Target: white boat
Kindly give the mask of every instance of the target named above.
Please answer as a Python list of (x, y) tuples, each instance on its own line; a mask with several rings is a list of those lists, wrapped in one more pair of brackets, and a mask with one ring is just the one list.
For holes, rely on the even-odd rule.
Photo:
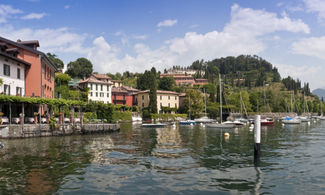
[(221, 129), (234, 128), (236, 127), (236, 125), (232, 123), (221, 123), (223, 124), (215, 123), (210, 123), (205, 125), (207, 126), (205, 127), (212, 128), (219, 128)]
[(298, 119), (302, 122), (308, 122), (311, 120), (307, 117), (303, 116), (298, 116), (297, 119)]
[(287, 124), (300, 124), (301, 122), (302, 121), (296, 118), (286, 117), (283, 121), (282, 119), (282, 123)]
[(215, 119), (211, 119), (206, 116), (202, 117), (199, 118), (194, 120), (196, 123), (212, 123), (217, 121)]
[(179, 124), (182, 125), (194, 125), (197, 123), (193, 120), (186, 120), (184, 121), (179, 121)]
[(240, 126), (246, 124), (242, 122), (239, 121), (239, 120), (236, 120), (232, 121), (226, 121), (222, 124), (233, 124), (237, 126)]

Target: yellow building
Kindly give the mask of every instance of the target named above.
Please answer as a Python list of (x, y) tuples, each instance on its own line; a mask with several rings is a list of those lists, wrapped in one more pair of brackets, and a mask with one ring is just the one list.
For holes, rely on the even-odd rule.
[[(157, 90), (157, 109), (159, 113), (161, 113), (162, 107), (179, 108), (179, 93), (171, 91), (169, 91)], [(135, 95), (135, 100), (140, 110), (141, 110), (144, 108), (149, 106), (149, 90), (144, 90), (146, 91), (142, 91), (138, 92), (136, 96)]]

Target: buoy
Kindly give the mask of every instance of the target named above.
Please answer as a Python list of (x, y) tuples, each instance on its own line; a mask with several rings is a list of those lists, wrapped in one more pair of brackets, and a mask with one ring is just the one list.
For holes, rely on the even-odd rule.
[(193, 126), (193, 123), (190, 123), (190, 126)]
[(227, 131), (225, 134), (224, 132), (224, 135), (225, 139), (229, 139), (230, 135)]
[(3, 148), (4, 146), (5, 145), (0, 142), (0, 148)]

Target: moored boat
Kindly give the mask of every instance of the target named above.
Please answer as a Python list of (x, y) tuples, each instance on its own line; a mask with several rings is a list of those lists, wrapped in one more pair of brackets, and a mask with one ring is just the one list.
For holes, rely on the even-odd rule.
[(141, 125), (143, 126), (141, 127), (153, 127), (158, 128), (167, 126), (167, 124), (163, 123), (146, 123)]
[(281, 123), (288, 124), (300, 124), (301, 122), (301, 120), (296, 118), (287, 117), (281, 121), (283, 122)]
[(193, 120), (186, 120), (184, 121), (179, 121), (179, 124), (182, 125), (194, 125), (197, 123)]

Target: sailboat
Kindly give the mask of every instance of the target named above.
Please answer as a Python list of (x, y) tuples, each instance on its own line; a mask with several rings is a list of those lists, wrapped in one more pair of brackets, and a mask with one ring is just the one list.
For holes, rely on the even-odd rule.
[(221, 76), (219, 73), (219, 89), (220, 95), (219, 93), (220, 101), (220, 124), (216, 123), (207, 124), (206, 127), (213, 128), (234, 128), (236, 125), (234, 123), (230, 122), (231, 123), (227, 122), (223, 123), (222, 120), (222, 95), (221, 80)]
[(197, 123), (193, 120), (191, 120), (191, 114), (190, 107), (191, 109), (190, 100), (190, 95), (189, 98), (189, 119), (188, 120), (180, 121), (179, 120), (179, 125), (194, 125)]
[(203, 88), (204, 92), (205, 109), (205, 116), (195, 119), (195, 122), (198, 123), (211, 123), (216, 122), (216, 120), (208, 118), (207, 116), (206, 105), (207, 104), (206, 101), (206, 97), (205, 88)]
[[(282, 123), (287, 124), (300, 124), (301, 122), (301, 120), (297, 118), (292, 118), (288, 116), (286, 117), (282, 120)], [(292, 101), (293, 97), (293, 93), (292, 91), (291, 98), (291, 112), (293, 112), (293, 105)]]
[(323, 115), (322, 106), (322, 102), (320, 99), (320, 104), (321, 114), (318, 118), (318, 119), (323, 120), (325, 120), (325, 117)]
[[(310, 121), (308, 117), (306, 116), (298, 116), (297, 118), (301, 120), (301, 122), (309, 122)], [(305, 92), (304, 95), (304, 112), (302, 113), (306, 113), (306, 105), (305, 96)], [(308, 111), (308, 104), (307, 106), (307, 113)]]

